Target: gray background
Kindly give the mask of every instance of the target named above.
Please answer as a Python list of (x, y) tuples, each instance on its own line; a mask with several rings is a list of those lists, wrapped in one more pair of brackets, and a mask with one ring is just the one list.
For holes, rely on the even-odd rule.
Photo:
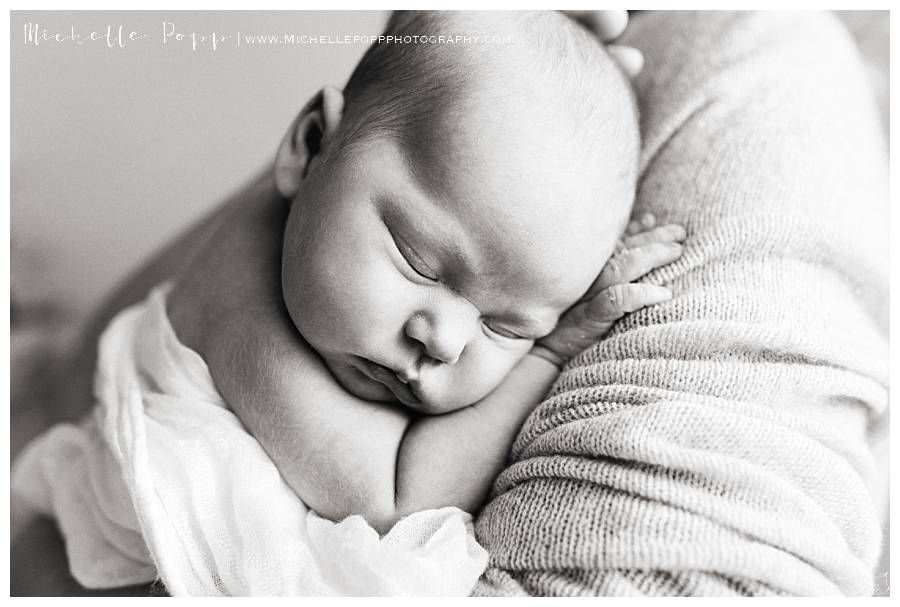
[[(193, 52), (188, 43), (162, 45), (162, 21), (173, 22), (179, 31), (268, 34), (295, 33), (323, 35), (378, 34), (386, 20), (386, 12), (14, 12), (11, 16), (11, 211), (13, 299), (23, 305), (51, 301), (67, 314), (81, 317), (121, 278), (189, 221), (196, 218), (265, 164), (299, 108), (323, 85), (342, 86), (367, 45), (241, 46), (226, 43), (213, 52), (207, 45)], [(74, 29), (85, 35), (110, 25), (150, 34), (148, 38), (111, 50), (103, 42), (24, 45), (24, 23), (35, 22), (55, 33)]]

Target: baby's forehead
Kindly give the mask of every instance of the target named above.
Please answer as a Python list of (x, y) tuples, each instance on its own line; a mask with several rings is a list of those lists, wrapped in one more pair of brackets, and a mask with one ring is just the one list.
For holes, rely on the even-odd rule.
[[(605, 201), (630, 195), (631, 186), (623, 176), (627, 162), (606, 151), (615, 147), (605, 140), (606, 133), (593, 133), (576, 140), (571, 137), (572, 123), (553, 119), (552, 112), (525, 99), (509, 97), (501, 100), (474, 100), (458, 104), (438, 118), (413, 131), (402, 142), (410, 168), (418, 180), (434, 193), (461, 207), (460, 212), (501, 221), (512, 203), (524, 215), (539, 215), (545, 227), (568, 226), (574, 216), (587, 221), (599, 212)], [(584, 138), (593, 138), (588, 145)]]
[(626, 177), (631, 159), (615, 155), (616, 145), (605, 132), (592, 132), (591, 125), (584, 125), (580, 138), (571, 133), (579, 126), (554, 114), (554, 110), (534, 99), (500, 93), (484, 98), (473, 97), (453, 105), (440, 116), (417, 129), (402, 142), (409, 167), (415, 178), (433, 194), (460, 213), (505, 226), (510, 231), (519, 230), (532, 238), (557, 237), (595, 225), (599, 216), (620, 214), (624, 201), (633, 197), (633, 183)]

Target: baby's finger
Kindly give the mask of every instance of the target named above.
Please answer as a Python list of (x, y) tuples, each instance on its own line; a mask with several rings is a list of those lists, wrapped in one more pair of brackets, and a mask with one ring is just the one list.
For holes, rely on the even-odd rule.
[(646, 212), (641, 216), (640, 221), (641, 225), (645, 230), (649, 230), (655, 227), (657, 223), (654, 213)]
[(563, 12), (595, 34), (602, 42), (608, 42), (617, 38), (625, 31), (628, 21), (628, 14), (626, 10), (567, 10)]
[(651, 230), (635, 234), (624, 238), (623, 243), (625, 249), (630, 249), (646, 245), (655, 242), (683, 242), (687, 236), (686, 231), (682, 226), (675, 224), (664, 225)]
[(585, 314), (588, 320), (594, 323), (608, 323), (616, 321), (626, 314), (636, 311), (641, 308), (667, 301), (673, 297), (670, 290), (664, 287), (640, 283), (626, 283), (624, 284), (617, 284), (602, 291), (591, 300), (585, 303)]
[(644, 65), (644, 58), (642, 52), (636, 48), (622, 45), (608, 45), (607, 50), (614, 61), (625, 73), (630, 78), (636, 78), (642, 70)]
[(651, 212), (642, 212), (633, 216), (626, 228), (626, 235), (634, 235), (653, 228), (656, 224), (656, 218)]
[(645, 245), (629, 249), (609, 259), (600, 274), (596, 282), (601, 289), (620, 283), (629, 283), (638, 279), (656, 268), (671, 262), (681, 256), (683, 248), (681, 244), (674, 242), (652, 242)]

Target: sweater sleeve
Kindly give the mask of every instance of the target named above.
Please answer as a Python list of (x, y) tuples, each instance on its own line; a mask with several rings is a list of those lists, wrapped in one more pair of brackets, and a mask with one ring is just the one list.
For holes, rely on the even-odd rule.
[(690, 234), (682, 259), (647, 276), (646, 282), (672, 287), (674, 300), (626, 317), (611, 334), (570, 362), (545, 400), (526, 421), (475, 529), (492, 558), (476, 594), (599, 595), (718, 595), (723, 594), (870, 595), (881, 539), (876, 493), (877, 469), (869, 436), (886, 417), (888, 400), (887, 150), (855, 47), (838, 22), (827, 13), (677, 13), (639, 14), (625, 40), (645, 51), (646, 67), (637, 84), (644, 146), (637, 204), (665, 221), (682, 223)]

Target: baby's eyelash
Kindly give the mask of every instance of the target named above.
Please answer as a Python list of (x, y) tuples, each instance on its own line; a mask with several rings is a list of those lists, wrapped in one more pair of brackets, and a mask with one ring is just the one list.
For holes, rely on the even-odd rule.
[[(413, 262), (411, 258), (418, 258), (414, 251), (399, 238), (395, 236), (392, 231), (390, 233), (396, 247), (408, 265), (415, 273), (424, 278), (431, 281), (438, 281), (437, 276), (432, 276), (419, 268), (416, 263)], [(425, 265), (420, 260), (418, 264)], [(403, 248), (407, 249), (405, 252)]]
[(510, 339), (527, 339), (522, 336), (511, 332), (504, 329), (495, 327), (488, 321), (484, 321), (483, 323), (486, 328), (493, 333), (505, 338)]

